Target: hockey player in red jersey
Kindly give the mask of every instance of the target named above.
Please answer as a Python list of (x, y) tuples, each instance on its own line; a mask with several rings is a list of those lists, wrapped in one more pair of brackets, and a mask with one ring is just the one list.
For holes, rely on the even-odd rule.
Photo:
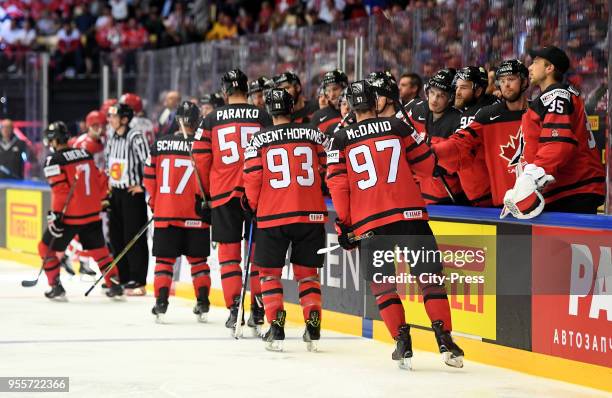
[[(339, 242), (347, 251), (358, 245), (350, 240), (353, 235), (360, 236), (372, 231), (375, 237), (390, 239), (399, 235), (417, 247), (437, 251), (437, 246), (428, 222), (428, 215), (413, 173), (421, 177), (427, 177), (433, 173), (435, 162), (433, 154), (421, 136), (395, 117), (377, 118), (375, 111), (377, 99), (373, 88), (365, 80), (351, 83), (348, 92), (349, 102), (357, 117), (357, 123), (339, 131), (334, 136), (332, 145), (327, 154), (327, 182), (338, 217), (336, 221)], [(412, 355), (411, 339), (402, 304), (394, 284), (374, 282), (371, 264), (367, 264), (366, 278), (375, 297), (383, 320), (397, 344), (392, 357), (403, 368), (409, 368)], [(432, 323), (438, 345), (446, 363), (450, 366), (461, 367), (463, 363), (463, 352), (453, 341), (450, 333), (452, 329), (450, 309), (444, 285), (435, 283), (419, 283), (426, 311)], [(442, 264), (436, 260), (420, 262), (410, 269), (412, 274), (441, 274)], [(396, 273), (393, 264), (387, 264), (387, 272)]]
[(477, 160), (479, 152), (483, 154), (485, 165), (485, 175), (473, 181), (472, 184), (480, 184), (490, 186), (492, 205), (500, 208), (503, 204), (503, 199), (507, 190), (513, 187), (515, 180), (515, 171), (519, 165), (524, 146), (524, 142), (521, 130), (521, 119), (527, 108), (528, 101), (525, 93), (529, 85), (527, 67), (518, 60), (506, 60), (499, 65), (495, 73), (496, 85), (501, 92), (503, 102), (483, 107), (475, 115), (468, 125), (459, 130), (445, 141), (433, 144), (432, 148), (437, 156), (439, 165), (449, 172), (461, 172), (465, 169), (470, 169)]
[(275, 87), (278, 88), (287, 90), (292, 97), (294, 102), (294, 110), (292, 115), (292, 121), (299, 123), (309, 123), (314, 113), (319, 109), (317, 101), (307, 101), (303, 95), (301, 82), (297, 74), (290, 72), (284, 72), (274, 78)]
[(152, 144), (155, 138), (154, 126), (151, 120), (145, 117), (144, 112), (143, 103), (141, 97), (133, 93), (125, 93), (120, 97), (119, 102), (120, 103), (129, 105), (134, 110), (134, 115), (131, 120), (129, 126), (130, 129), (134, 129), (142, 132), (149, 144)]
[[(410, 120), (410, 124), (424, 137), (428, 143), (434, 144), (446, 139), (460, 127), (460, 121), (461, 113), (453, 107), (455, 91), (454, 82), (455, 71), (450, 69), (442, 69), (429, 79), (425, 91), (427, 100), (414, 100), (405, 105), (405, 109)], [(418, 177), (421, 191), (426, 204), (465, 204), (466, 200), (459, 181), (457, 174), (448, 172), (438, 167), (436, 176)], [(404, 119), (403, 113), (398, 113), (399, 118)], [(451, 196), (447, 190), (451, 191)]]
[(222, 97), (219, 93), (213, 93), (211, 94), (206, 94), (199, 98), (198, 102), (200, 107), (200, 114), (202, 118), (206, 117), (206, 116), (217, 108), (226, 105)]
[(333, 70), (324, 74), (322, 81), (322, 85), (328, 105), (320, 109), (313, 114), (311, 118), (311, 124), (320, 131), (331, 137), (335, 128), (342, 118), (339, 109), (339, 100), (343, 90), (348, 86), (348, 79), (345, 73), (340, 70)]
[[(59, 267), (58, 252), (63, 252), (74, 236), (78, 234), (84, 249), (88, 250), (93, 259), (98, 263), (100, 269), (103, 274), (112, 261), (112, 257), (105, 244), (100, 217), (101, 201), (106, 192), (106, 177), (94, 164), (91, 154), (84, 150), (70, 148), (67, 143), (69, 135), (66, 125), (62, 122), (55, 122), (50, 124), (44, 133), (44, 140), (53, 152), (46, 160), (44, 173), (51, 187), (51, 207), (48, 218), (48, 226), (38, 247), (39, 254), (43, 260), (43, 265), (51, 290), (44, 294), (48, 299), (60, 299), (65, 297), (65, 291), (59, 279)], [(106, 284), (110, 287), (106, 293), (107, 297), (118, 297), (123, 295), (123, 289), (119, 283), (117, 268), (115, 266), (105, 277)], [(75, 183), (71, 198), (68, 196)]]
[(269, 86), (273, 86), (274, 82), (270, 79), (266, 78), (264, 75), (254, 80), (249, 83), (248, 96), (249, 103), (265, 111), (265, 99), (264, 92)]
[[(104, 157), (103, 153), (104, 147), (104, 142), (102, 137), (103, 129), (106, 123), (106, 116), (95, 110), (89, 113), (85, 120), (87, 131), (79, 136), (70, 139), (68, 143), (70, 147), (75, 148), (83, 149), (91, 154), (97, 167), (104, 169)], [(82, 250), (82, 246), (76, 236), (69, 245), (68, 248), (73, 254), (69, 260), (78, 260), (80, 264), (79, 273), (92, 276), (96, 276), (96, 272), (90, 268), (89, 264), (90, 255)]]
[(207, 261), (210, 251), (210, 210), (205, 204), (205, 198), (200, 191), (200, 183), (204, 191), (204, 195), (208, 196), (209, 185), (208, 174), (201, 175), (194, 171), (191, 155), (191, 148), (195, 131), (199, 121), (199, 108), (194, 104), (185, 100), (178, 108), (176, 114), (177, 123), (184, 130), (157, 138), (150, 151), (150, 157), (144, 169), (144, 185), (150, 196), (149, 202), (154, 218), (153, 254), (156, 258), (154, 286), (156, 302), (152, 312), (161, 323), (168, 307), (170, 290), (173, 278), (173, 267), (177, 257), (185, 255), (190, 264), (194, 290), (197, 302), (193, 310), (199, 321), (206, 323), (209, 309), (210, 271)]
[(293, 98), (285, 89), (273, 89), (266, 95), (266, 106), (274, 121), (274, 125), (255, 134), (245, 152), (244, 187), (243, 207), (255, 212), (258, 225), (254, 263), (258, 266), (261, 280), (262, 296), (267, 320), (271, 326), (263, 337), (268, 350), (281, 351), (284, 338), (285, 313), (283, 303), (283, 291), (281, 275), (288, 249), (291, 244), (291, 261), (306, 325), (303, 339), (308, 345), (308, 350), (316, 350), (316, 344), (320, 337), (321, 308), (321, 287), (317, 269), (323, 266), (324, 256), (317, 254), (317, 250), (325, 245), (325, 233), (324, 224), (327, 219), (327, 211), (322, 192), (319, 172), (325, 161), (324, 145), (327, 137), (319, 131), (291, 121), (293, 113)]
[[(241, 256), (241, 244), (243, 237), (243, 226), (245, 219), (239, 200), (244, 194), (243, 178), (244, 150), (251, 136), (262, 128), (272, 124), (270, 117), (265, 111), (247, 103), (247, 77), (240, 69), (233, 69), (223, 75), (222, 86), (227, 105), (216, 109), (201, 122), (195, 136), (194, 149), (194, 156), (200, 175), (210, 179), (210, 189), (212, 213), (212, 240), (218, 243), (218, 256), (221, 269), (221, 279), (225, 302), (230, 312), (226, 327), (234, 329), (237, 319), (242, 285)], [(251, 288), (251, 315), (248, 325), (254, 329), (260, 328), (263, 323), (263, 309), (260, 304), (261, 292), (257, 267), (252, 267), (250, 276)]]
[[(455, 107), (462, 112), (460, 127), (464, 128), (473, 120), (475, 116), (483, 107), (494, 104), (499, 102), (498, 98), (485, 92), (488, 85), (488, 76), (486, 71), (483, 67), (469, 66), (459, 70), (455, 76)], [(462, 188), (471, 205), (479, 207), (488, 207), (492, 206), (491, 188), (488, 177), (488, 171), (486, 165), (484, 153), (482, 148), (476, 152), (471, 165), (464, 167), (457, 173), (459, 177)]]
[(524, 159), (527, 163), (521, 176), (517, 178), (514, 188), (508, 191), (503, 203), (515, 217), (528, 218), (536, 216), (543, 207), (542, 195), (545, 201), (545, 209), (551, 211), (595, 214), (604, 200), (605, 190), (605, 176), (603, 167), (599, 159), (595, 141), (588, 122), (583, 101), (574, 87), (561, 83), (563, 76), (570, 66), (569, 58), (560, 48), (549, 46), (530, 52), (533, 61), (529, 68), (530, 83), (539, 87), (542, 93), (531, 102), (527, 111), (523, 116), (521, 126), (525, 141)]

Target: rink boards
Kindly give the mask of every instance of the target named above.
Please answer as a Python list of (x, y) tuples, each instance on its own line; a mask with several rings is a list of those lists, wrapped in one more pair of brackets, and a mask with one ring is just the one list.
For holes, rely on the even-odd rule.
[[(471, 267), (446, 266), (445, 272), (483, 278), (484, 283), (476, 285), (453, 283), (447, 285), (453, 318), (453, 327), (469, 359), (533, 374), (612, 391), (612, 222), (609, 217), (566, 215), (551, 213), (540, 216), (535, 223), (509, 219), (499, 220), (499, 210), (439, 206), (428, 208), (432, 221), (431, 225), (441, 248), (484, 249), (487, 259)], [(357, 251), (347, 252), (339, 250), (326, 255), (325, 265), (320, 272), (325, 312), (323, 322), (325, 328), (385, 341), (391, 340), (379, 316), (373, 297), (367, 291)], [(50, 202), (49, 187), (30, 183), (0, 184), (0, 248), (0, 258), (12, 258), (37, 267), (36, 245), (46, 224), (45, 217)], [(426, 329), (429, 323), (422, 304), (422, 300), (411, 284), (400, 289), (408, 321), (414, 326), (412, 334), (416, 348), (432, 351), (436, 349), (432, 334)], [(298, 305), (297, 289), (290, 267), (286, 267), (283, 275), (285, 296), (288, 303), (288, 319), (301, 323), (301, 311)], [(175, 294), (193, 298), (188, 265), (181, 261), (177, 266)], [(211, 302), (223, 306), (216, 253), (213, 248), (209, 260), (213, 282)], [(337, 240), (332, 225), (327, 224), (328, 246)], [(148, 281), (152, 281), (154, 262), (151, 258)], [(330, 205), (330, 221), (336, 217)]]

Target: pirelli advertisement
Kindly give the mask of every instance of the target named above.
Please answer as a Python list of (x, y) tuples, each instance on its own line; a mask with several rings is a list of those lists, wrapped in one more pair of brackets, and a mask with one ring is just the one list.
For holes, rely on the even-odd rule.
[[(399, 237), (378, 236), (362, 241), (361, 250), (345, 251), (339, 248), (327, 251), (320, 275), (324, 308), (331, 311), (362, 317), (366, 320), (380, 320), (379, 309), (371, 289), (373, 283), (391, 286), (399, 293), (408, 324), (427, 329), (431, 324), (423, 296), (423, 287), (443, 285), (451, 311), (454, 332), (469, 338), (557, 357), (608, 367), (612, 367), (612, 224), (599, 223), (600, 227), (554, 227), (521, 222), (499, 221), (496, 217), (478, 218), (478, 209), (448, 208), (431, 217), (430, 225), (435, 238), (435, 247), (428, 237), (409, 233)], [(4, 183), (0, 188), (0, 247), (18, 252), (36, 254), (38, 242), (46, 225), (45, 217), (50, 201), (48, 188), (34, 185)], [(283, 276), (284, 291), (287, 301), (299, 303), (298, 291), (290, 264), (288, 253)], [(214, 246), (209, 259), (214, 288), (221, 288)], [(191, 283), (189, 266), (181, 267), (178, 261), (176, 276), (178, 280)], [(326, 227), (328, 247), (337, 245), (337, 236), (330, 221)], [(154, 261), (151, 257), (149, 276), (152, 282)], [(369, 241), (376, 243), (373, 250), (366, 250)], [(335, 213), (330, 209), (329, 220), (335, 220)]]

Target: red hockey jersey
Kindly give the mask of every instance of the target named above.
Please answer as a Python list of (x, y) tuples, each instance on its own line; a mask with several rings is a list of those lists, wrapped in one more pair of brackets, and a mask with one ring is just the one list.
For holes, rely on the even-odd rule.
[(264, 228), (295, 223), (324, 223), (327, 219), (327, 211), (322, 192), (320, 172), (325, 164), (325, 153), (323, 146), (327, 139), (325, 135), (319, 131), (297, 123), (289, 123), (268, 128), (255, 134), (245, 152), (244, 184), (247, 197), (252, 208), (257, 210), (257, 228)]
[[(433, 121), (433, 113), (429, 110), (428, 103), (424, 100), (413, 100), (406, 105), (405, 108), (412, 124), (420, 135), (425, 138), (427, 142), (432, 144), (445, 140), (460, 127), (460, 119), (461, 113), (454, 108), (450, 108), (437, 120)], [(426, 204), (446, 203), (450, 201), (448, 194), (440, 178), (429, 175), (416, 178), (418, 182), (424, 199)], [(456, 198), (462, 191), (458, 175), (455, 173), (447, 173), (444, 177), (451, 191)], [(398, 112), (396, 116), (403, 120), (404, 118), (402, 113)]]
[[(190, 153), (193, 142), (193, 136), (189, 136), (185, 139), (181, 132), (173, 135), (168, 135), (158, 138), (151, 147), (149, 159), (144, 169), (144, 185), (150, 196), (149, 204), (153, 211), (154, 223), (155, 227), (166, 227), (170, 225), (185, 228), (208, 228), (208, 224), (204, 223), (195, 211), (195, 200), (196, 195), (202, 196), (193, 163), (191, 159)], [(204, 177), (201, 181), (205, 192), (208, 196), (209, 180)]]
[(427, 220), (428, 216), (421, 193), (414, 179), (413, 171), (419, 176), (424, 178), (432, 175), (435, 164), (434, 156), (421, 136), (396, 118), (377, 118), (365, 120), (338, 131), (334, 136), (331, 148), (327, 155), (327, 183), (338, 217), (343, 224), (353, 227), (354, 231), (358, 235), (380, 226), (403, 220)]
[(525, 160), (543, 168), (546, 172), (554, 177), (556, 181), (545, 188), (543, 195), (547, 203), (551, 203), (561, 198), (577, 194), (593, 194), (602, 196), (602, 203), (605, 192), (605, 174), (596, 147), (596, 143), (587, 120), (584, 104), (577, 91), (573, 87), (558, 83), (550, 86), (536, 99), (530, 103), (529, 109), (522, 117), (522, 129), (525, 140)]
[(217, 207), (227, 203), (231, 198), (241, 197), (244, 191), (243, 179), (244, 150), (252, 136), (262, 128), (272, 125), (271, 117), (264, 111), (250, 104), (231, 104), (216, 109), (204, 118), (196, 132), (193, 153), (200, 174), (209, 176), (212, 207)]
[(81, 225), (100, 220), (101, 202), (108, 189), (106, 176), (95, 165), (91, 154), (83, 149), (68, 148), (52, 154), (47, 158), (44, 170), (45, 175), (51, 187), (51, 210), (55, 212), (61, 212), (66, 202), (71, 186), (76, 183), (74, 192), (63, 218), (63, 222), (68, 225)]
[(69, 146), (76, 148), (84, 149), (93, 155), (101, 152), (105, 149), (103, 143), (99, 140), (94, 139), (90, 137), (87, 133), (83, 133), (77, 137), (75, 137), (69, 140)]
[(315, 128), (327, 135), (328, 137), (332, 137), (335, 128), (342, 119), (340, 111), (330, 106), (320, 109), (313, 114), (311, 120), (311, 125)]
[(521, 118), (525, 111), (512, 111), (508, 110), (505, 103), (499, 103), (482, 108), (468, 126), (459, 130), (445, 141), (431, 145), (438, 158), (438, 164), (450, 172), (460, 171), (466, 168), (473, 168), (475, 159), (479, 153), (483, 154), (486, 165), (483, 175), (473, 177), (476, 178), (465, 185), (477, 185), (490, 186), (493, 206), (502, 206), (505, 193), (514, 186), (516, 176), (515, 170), (522, 156), (524, 145), (521, 129)]

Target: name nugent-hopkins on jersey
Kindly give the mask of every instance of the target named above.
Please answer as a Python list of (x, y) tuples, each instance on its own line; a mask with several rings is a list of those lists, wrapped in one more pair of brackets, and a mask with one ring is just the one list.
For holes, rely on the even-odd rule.
[(274, 130), (259, 133), (254, 135), (249, 145), (255, 147), (260, 147), (266, 144), (278, 141), (293, 140), (309, 140), (321, 145), (328, 139), (324, 134), (317, 130), (310, 128), (283, 128)]

